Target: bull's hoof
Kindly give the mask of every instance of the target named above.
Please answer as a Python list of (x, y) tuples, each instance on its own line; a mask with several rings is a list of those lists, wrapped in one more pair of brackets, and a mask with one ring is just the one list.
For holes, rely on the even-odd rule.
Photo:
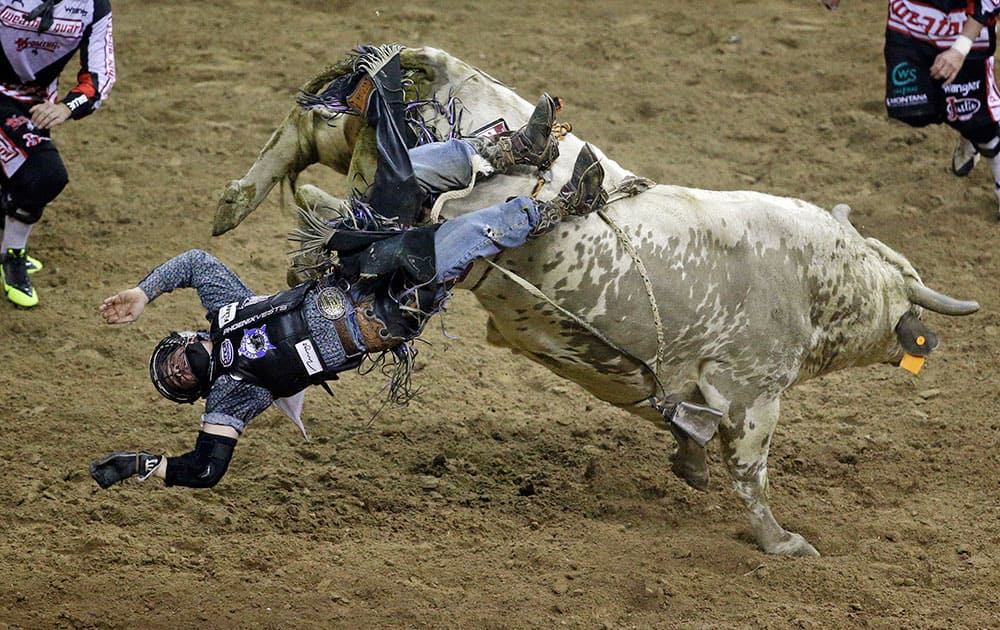
[(763, 546), (764, 551), (768, 553), (793, 557), (820, 557), (819, 552), (803, 537), (797, 533), (787, 532), (787, 538), (781, 542)]
[(222, 196), (217, 207), (213, 225), (213, 236), (218, 236), (225, 233), (239, 225), (252, 211), (251, 203), (255, 196), (254, 186), (241, 186), (238, 180), (229, 183)]
[(708, 467), (703, 462), (701, 466), (693, 465), (689, 460), (678, 457), (676, 453), (671, 459), (671, 470), (675, 475), (683, 480), (692, 488), (701, 491), (708, 491), (710, 482), (710, 473)]
[(307, 208), (312, 210), (324, 218), (331, 219), (335, 219), (341, 216), (339, 209), (344, 205), (345, 200), (332, 196), (314, 185), (308, 184), (304, 184), (295, 188), (294, 197), (296, 204), (299, 208)]

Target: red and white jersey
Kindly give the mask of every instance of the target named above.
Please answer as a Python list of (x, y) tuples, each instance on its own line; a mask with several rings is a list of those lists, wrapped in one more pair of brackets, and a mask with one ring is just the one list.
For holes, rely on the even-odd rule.
[(35, 8), (43, 4), (43, 0), (0, 0), (0, 47), (3, 53), (0, 57), (0, 94), (27, 104), (33, 104), (46, 100), (54, 102), (58, 100), (58, 77), (76, 51), (80, 51), (80, 69), (77, 75), (77, 83), (61, 101), (70, 108), (73, 118), (77, 119), (92, 113), (108, 95), (116, 79), (110, 0), (64, 0), (54, 5), (52, 25), (43, 32), (39, 32), (40, 17), (29, 21), (28, 16)]
[(993, 20), (982, 17), (982, 4), (988, 4), (993, 0), (982, 0), (978, 3), (974, 0), (889, 0), (887, 25), (888, 29), (942, 49), (950, 48), (960, 33), (970, 13), (980, 21), (987, 24), (973, 42), (972, 50), (982, 53), (992, 54), (995, 44)]

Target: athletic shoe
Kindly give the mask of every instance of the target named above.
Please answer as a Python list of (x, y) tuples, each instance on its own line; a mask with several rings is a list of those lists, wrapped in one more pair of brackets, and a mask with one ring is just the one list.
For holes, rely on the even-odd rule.
[(974, 145), (963, 137), (959, 136), (958, 142), (953, 153), (952, 168), (953, 174), (959, 177), (963, 177), (968, 175), (972, 171), (979, 159), (980, 155)]
[(35, 307), (39, 302), (37, 293), (34, 289), (30, 280), (27, 267), (27, 256), (24, 249), (8, 249), (0, 258), (2, 262), (2, 283), (7, 299), (16, 305), (25, 308)]
[(38, 259), (30, 255), (26, 255), (26, 263), (27, 273), (32, 274), (37, 272), (43, 269), (44, 267), (43, 263)]

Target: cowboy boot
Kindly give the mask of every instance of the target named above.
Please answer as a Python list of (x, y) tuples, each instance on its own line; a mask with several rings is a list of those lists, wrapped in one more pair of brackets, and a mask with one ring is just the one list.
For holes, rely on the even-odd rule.
[(543, 170), (548, 168), (559, 155), (558, 142), (552, 134), (552, 128), (555, 121), (555, 101), (547, 94), (542, 94), (527, 124), (513, 132), (507, 132), (484, 138), (477, 137), (465, 138), (483, 158), (498, 172), (505, 172), (515, 165), (531, 165)]
[(602, 186), (604, 171), (590, 145), (585, 143), (578, 156), (569, 182), (565, 184), (554, 199), (536, 204), (539, 215), (538, 223), (528, 236), (533, 238), (552, 231), (562, 220), (569, 216), (583, 216), (597, 211), (607, 203), (608, 195)]

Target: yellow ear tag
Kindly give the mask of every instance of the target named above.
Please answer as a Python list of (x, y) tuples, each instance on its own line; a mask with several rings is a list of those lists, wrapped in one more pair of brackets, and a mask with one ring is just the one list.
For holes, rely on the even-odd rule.
[(900, 362), (899, 366), (915, 375), (919, 373), (925, 361), (924, 357), (917, 356), (906, 353)]

